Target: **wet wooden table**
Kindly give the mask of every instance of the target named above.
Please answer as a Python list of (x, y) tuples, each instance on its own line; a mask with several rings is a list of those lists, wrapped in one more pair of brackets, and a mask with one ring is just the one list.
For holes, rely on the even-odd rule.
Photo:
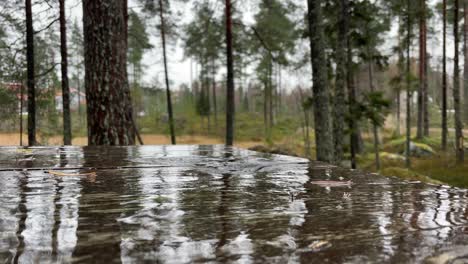
[(368, 262), (399, 263), (431, 262), (438, 263), (463, 263), (467, 262), (468, 204), (466, 190), (441, 186), (436, 186), (355, 172), (299, 158), (265, 154), (218, 146), (156, 146), (124, 147), (0, 148), (0, 263), (18, 262), (23, 263), (89, 262), (158, 263), (228, 262), (253, 263), (362, 263)]

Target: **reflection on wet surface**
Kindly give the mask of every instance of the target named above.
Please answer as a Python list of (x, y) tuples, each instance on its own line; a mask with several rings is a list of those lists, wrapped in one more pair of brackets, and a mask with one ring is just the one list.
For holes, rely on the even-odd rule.
[[(0, 263), (112, 262), (135, 263), (191, 263), (196, 262), (285, 263), (354, 263), (377, 262), (406, 263), (420, 262), (442, 252), (460, 260), (468, 256), (467, 241), (468, 194), (466, 190), (411, 182), (371, 175), (366, 175), (297, 158), (264, 154), (221, 146), (145, 146), (137, 147), (34, 148), (30, 149), (0, 148)], [(96, 177), (76, 176), (59, 176), (46, 173), (50, 169), (68, 174), (95, 171)], [(350, 185), (336, 183), (350, 180)], [(334, 181), (326, 185), (321, 181)]]

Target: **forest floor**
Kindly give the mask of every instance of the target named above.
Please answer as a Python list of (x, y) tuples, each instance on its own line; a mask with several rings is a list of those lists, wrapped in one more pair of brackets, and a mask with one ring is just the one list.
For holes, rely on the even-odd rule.
[[(177, 144), (200, 144), (204, 145), (219, 144), (223, 144), (224, 142), (221, 138), (211, 137), (213, 136), (193, 135), (186, 135), (182, 136), (177, 136)], [(171, 143), (169, 136), (160, 134), (142, 134), (142, 138), (145, 145), (162, 145)], [(0, 133), (0, 146), (16, 146), (20, 145), (20, 133)], [(61, 136), (53, 136), (48, 138), (45, 140), (39, 140), (42, 145), (62, 145), (63, 140)], [(235, 145), (242, 148), (249, 148), (263, 143), (260, 141), (238, 141)], [(87, 137), (74, 137), (72, 143), (73, 145), (82, 146), (87, 145)], [(23, 139), (25, 143), (22, 145), (27, 145), (27, 135), (23, 134)]]

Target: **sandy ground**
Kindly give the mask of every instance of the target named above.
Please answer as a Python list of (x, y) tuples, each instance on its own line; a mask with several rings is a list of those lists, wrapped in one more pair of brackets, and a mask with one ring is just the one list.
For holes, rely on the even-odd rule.
[[(181, 136), (177, 138), (177, 144), (223, 144), (222, 140), (217, 138), (202, 136)], [(142, 135), (144, 144), (147, 145), (157, 145), (170, 144), (170, 137), (164, 135), (151, 134), (147, 135)], [(0, 146), (15, 146), (20, 145), (20, 135), (17, 133), (0, 133)], [(262, 144), (262, 142), (248, 141), (234, 143), (237, 147), (248, 148), (257, 145)], [(59, 136), (55, 136), (48, 139), (47, 145), (62, 145), (62, 138)], [(72, 145), (78, 145), (82, 146), (87, 144), (87, 137), (79, 137), (73, 138)], [(23, 135), (23, 139), (24, 145), (27, 145), (27, 135)]]

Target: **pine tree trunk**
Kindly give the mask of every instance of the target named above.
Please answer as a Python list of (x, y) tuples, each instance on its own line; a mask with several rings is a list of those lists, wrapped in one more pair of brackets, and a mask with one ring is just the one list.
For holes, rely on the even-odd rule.
[(211, 104), (210, 87), (209, 78), (209, 74), (207, 74), (207, 77), (205, 85), (205, 90), (207, 107), (208, 111), (207, 116), (207, 130), (208, 134), (210, 133), (211, 129)]
[(463, 132), (463, 126), (461, 118), (460, 86), (459, 71), (459, 45), (458, 22), (459, 4), (459, 0), (454, 0), (454, 82), (453, 93), (455, 114), (454, 118), (455, 124), (455, 129), (456, 155), (458, 163), (463, 163), (464, 159)]
[(175, 133), (173, 113), (171, 95), (168, 72), (167, 63), (166, 42), (165, 29), (164, 10), (163, 1), (159, 0), (159, 13), (161, 26), (160, 27), (161, 38), (162, 42), (163, 54), (163, 59), (165, 76), (166, 92), (167, 106), (168, 112), (169, 124), (171, 139), (171, 144), (175, 145), (176, 143), (176, 138)]
[(215, 128), (217, 131), (218, 125), (218, 115), (217, 104), (216, 85), (216, 66), (214, 60), (212, 62), (212, 93), (213, 107), (215, 123)]
[(26, 18), (26, 34), (27, 56), (27, 86), (28, 90), (27, 94), (28, 102), (28, 145), (32, 146), (36, 145), (36, 115), (35, 92), (35, 85), (34, 44), (34, 31), (33, 26), (32, 11), (31, 0), (25, 0)]
[(231, 6), (231, 0), (225, 0), (225, 4), (226, 30), (226, 47), (227, 69), (227, 90), (226, 113), (226, 145), (231, 146), (233, 145), (234, 137), (234, 125), (235, 105), (234, 82), (233, 56), (232, 43), (232, 29)]
[(268, 92), (269, 90), (269, 104), (268, 108), (269, 112), (269, 130), (270, 134), (269, 137), (271, 137), (271, 134), (274, 123), (274, 107), (273, 100), (274, 102), (274, 98), (273, 75), (273, 67), (272, 60), (270, 57), (268, 73), (269, 87)]
[(23, 146), (23, 111), (24, 93), (24, 87), (23, 83), (21, 83), (20, 92), (20, 112), (19, 110), (20, 115), (19, 119), (20, 131), (20, 146)]
[(70, 102), (70, 93), (68, 77), (67, 37), (66, 30), (65, 4), (65, 0), (59, 0), (60, 10), (60, 35), (61, 63), (62, 85), (62, 96), (63, 118), (63, 135), (64, 145), (71, 145), (72, 143), (71, 125)]
[(422, 1), (424, 2), (423, 9), (423, 31), (424, 37), (423, 35), (424, 42), (423, 40), (424, 48), (424, 65), (423, 94), (423, 110), (424, 110), (423, 114), (424, 136), (429, 137), (429, 129), (430, 125), (429, 112), (429, 100), (428, 77), (428, 65), (429, 59), (428, 61), (427, 42), (427, 32), (426, 5), (425, 0)]
[(349, 119), (350, 141), (351, 166), (355, 170), (357, 167), (356, 155), (359, 151), (359, 132), (358, 123), (357, 123), (355, 110), (356, 106), (356, 92), (354, 80), (354, 75), (352, 61), (353, 54), (351, 44), (350, 38), (348, 38), (347, 43), (347, 86), (348, 90), (349, 110), (350, 117)]
[(447, 138), (448, 134), (447, 123), (447, 80), (446, 57), (446, 45), (447, 17), (447, 8), (446, 1), (448, 0), (443, 0), (443, 60), (442, 87), (442, 149), (447, 151)]
[[(401, 136), (401, 82), (398, 84), (396, 101), (397, 105), (397, 136)], [(404, 63), (403, 47), (398, 49), (398, 72), (399, 76), (404, 76), (405, 72), (403, 69)], [(403, 46), (401, 41), (401, 37), (403, 30), (403, 25), (401, 21), (402, 16), (399, 16), (399, 20), (398, 23), (399, 27), (398, 34), (398, 45), (401, 47)]]
[(263, 110), (264, 128), (264, 135), (266, 140), (268, 140), (268, 130), (269, 126), (268, 124), (269, 120), (268, 115), (268, 81), (265, 80), (264, 85), (264, 91)]
[(127, 0), (83, 0), (83, 10), (85, 65), (85, 86), (87, 102), (88, 132), (88, 144), (93, 145), (135, 145), (135, 129), (132, 118), (132, 106), (127, 74)]
[(399, 88), (397, 91), (396, 105), (397, 109), (397, 118), (396, 133), (398, 137), (401, 135), (401, 94), (400, 96), (401, 91)]
[(464, 119), (465, 123), (468, 123), (468, 1), (464, 0), (463, 2), (464, 14), (464, 83), (463, 81), (464, 86), (464, 90), (463, 105)]
[[(379, 141), (378, 126), (373, 121), (372, 124), (373, 129), (374, 145), (374, 149), (376, 166), (376, 170), (379, 171), (381, 167), (380, 159), (379, 146)], [(369, 62), (368, 69), (370, 91), (374, 93), (375, 89), (373, 81), (374, 78), (372, 54), (369, 53), (371, 58)]]
[(344, 152), (343, 150), (344, 140), (344, 128), (346, 112), (346, 102), (345, 98), (346, 82), (346, 48), (348, 29), (347, 24), (348, 0), (340, 0), (340, 14), (338, 27), (338, 35), (337, 54), (336, 77), (333, 114), (333, 130), (334, 148), (335, 152), (334, 155), (335, 163), (338, 164), (342, 161)]
[(411, 90), (411, 60), (410, 56), (411, 36), (411, 32), (410, 9), (410, 0), (407, 0), (407, 24), (406, 55), (406, 96), (406, 140), (405, 155), (405, 159), (406, 167), (409, 168), (411, 167), (411, 162), (410, 157), (411, 153), (410, 149), (411, 139), (411, 99), (412, 95)]
[(421, 13), (419, 21), (419, 84), (418, 88), (417, 107), (417, 138), (422, 140), (424, 132), (423, 130), (424, 128), (424, 79), (425, 79), (424, 74), (425, 60), (424, 41), (425, 43), (424, 36), (424, 25), (423, 27), (424, 19), (423, 8), (425, 5), (425, 0), (420, 0), (420, 11)]
[(314, 113), (317, 161), (333, 162), (334, 158), (333, 157), (334, 152), (333, 147), (333, 137), (331, 127), (329, 100), (329, 91), (327, 81), (327, 76), (325, 52), (324, 33), (321, 0), (308, 0), (308, 9), (309, 35), (311, 51), (311, 57), (313, 77), (313, 89)]

